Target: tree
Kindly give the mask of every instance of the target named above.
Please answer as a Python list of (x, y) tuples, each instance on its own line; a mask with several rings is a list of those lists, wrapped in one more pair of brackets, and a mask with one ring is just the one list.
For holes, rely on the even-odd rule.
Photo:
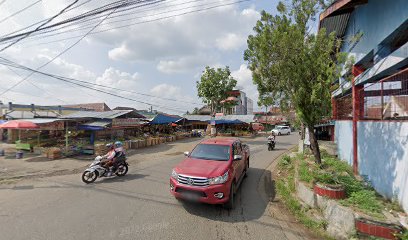
[[(336, 39), (334, 32), (327, 35), (325, 29), (321, 29), (318, 33), (314, 34), (310, 32), (307, 25), (321, 8), (321, 0), (292, 0), (292, 4), (287, 6), (281, 2), (278, 5), (278, 14), (273, 16), (263, 11), (261, 17), (254, 28), (255, 34), (248, 37), (248, 48), (244, 54), (244, 58), (248, 63), (253, 75), (253, 81), (257, 86), (261, 96), (265, 94), (279, 95), (280, 107), (292, 106), (295, 110), (299, 120), (313, 132), (314, 126), (325, 117), (330, 115), (331, 107), (331, 94), (330, 89), (332, 82), (340, 76), (341, 69), (340, 65), (345, 62), (344, 54), (339, 53), (340, 40)], [(311, 147), (317, 164), (321, 164), (320, 150), (315, 134), (310, 134)]]
[(193, 110), (192, 114), (195, 115), (199, 114), (199, 110), (196, 106)]
[(210, 108), (212, 113), (219, 110), (222, 105), (220, 102), (228, 97), (227, 93), (235, 88), (237, 82), (231, 75), (229, 67), (227, 66), (224, 68), (211, 68), (207, 66), (204, 71), (201, 77), (201, 81), (197, 81), (198, 96), (203, 99), (203, 102), (207, 104)]
[(266, 109), (270, 106), (274, 105), (275, 101), (273, 97), (273, 96), (267, 94), (264, 94), (260, 95), (257, 103), (259, 107), (265, 107)]

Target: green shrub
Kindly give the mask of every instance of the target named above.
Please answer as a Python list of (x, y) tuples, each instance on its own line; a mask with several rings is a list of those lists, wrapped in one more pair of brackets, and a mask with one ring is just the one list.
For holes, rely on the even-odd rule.
[(347, 196), (351, 196), (352, 193), (361, 191), (365, 189), (367, 189), (361, 181), (359, 181), (352, 176), (347, 175), (349, 176), (347, 176), (338, 176), (338, 180), (345, 188), (346, 194)]
[(398, 239), (404, 240), (408, 240), (408, 230), (403, 231), (401, 234), (397, 234), (396, 237), (398, 237)]
[(351, 166), (349, 166), (347, 162), (339, 160), (339, 159), (332, 157), (327, 157), (323, 159), (323, 168), (327, 168), (338, 173), (342, 173), (345, 172), (351, 175), (353, 174), (353, 170)]
[(383, 217), (381, 214), (384, 207), (382, 201), (377, 198), (375, 191), (371, 190), (362, 190), (360, 191), (351, 193), (351, 195), (346, 199), (341, 201), (344, 205), (348, 206), (352, 206), (357, 208), (370, 215), (377, 217)]
[(281, 159), (279, 163), (279, 166), (283, 168), (284, 167), (286, 167), (292, 163), (292, 160), (290, 156), (286, 155), (284, 155)]
[(337, 176), (332, 173), (328, 172), (320, 171), (316, 173), (314, 179), (315, 177), (315, 181), (320, 183), (327, 184), (338, 184)]

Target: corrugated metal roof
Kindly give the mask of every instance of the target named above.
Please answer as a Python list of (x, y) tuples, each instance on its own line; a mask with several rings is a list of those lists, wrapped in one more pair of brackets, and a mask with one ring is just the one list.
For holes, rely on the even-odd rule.
[(211, 120), (211, 116), (209, 115), (184, 115), (183, 117), (190, 121), (209, 121)]
[(37, 111), (35, 113), (30, 111), (26, 111), (14, 110), (14, 111), (6, 113), (5, 116), (5, 118), (12, 119), (30, 119), (36, 117), (58, 117), (58, 114), (53, 112)]
[(78, 118), (86, 118), (105, 119), (113, 119), (120, 116), (133, 112), (133, 110), (111, 110), (113, 111), (98, 112), (84, 111), (80, 111), (70, 114), (62, 116), (62, 118), (69, 118), (73, 119)]
[[(220, 120), (229, 120), (233, 121), (234, 120), (238, 120), (243, 122), (248, 123), (254, 122), (255, 115), (229, 115), (225, 116), (217, 116), (213, 119), (217, 121)], [(190, 121), (203, 121), (201, 122), (209, 121), (211, 120), (211, 116), (207, 115), (184, 115), (183, 117)]]
[(24, 119), (24, 121), (29, 121), (33, 123), (40, 124), (50, 123), (59, 121), (63, 121), (66, 119), (50, 118), (34, 118), (32, 119)]
[(336, 32), (336, 37), (341, 38), (344, 36), (351, 13), (345, 13), (343, 14), (337, 15), (330, 17), (326, 18), (321, 21), (320, 28), (325, 28), (327, 33)]

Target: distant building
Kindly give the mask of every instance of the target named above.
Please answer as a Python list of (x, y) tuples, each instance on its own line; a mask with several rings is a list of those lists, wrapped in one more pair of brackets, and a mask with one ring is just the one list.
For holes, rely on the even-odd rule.
[(397, 201), (408, 213), (408, 176), (407, 172), (408, 154), (408, 143), (407, 139), (408, 127), (408, 12), (407, 0), (337, 0), (320, 15), (319, 29), (325, 28), (327, 32), (334, 32), (336, 36), (342, 42), (338, 49), (354, 58), (350, 71), (343, 71), (343, 75), (332, 84), (339, 87), (332, 92), (332, 125), (334, 125), (334, 140), (337, 146), (337, 156), (352, 166), (355, 174), (360, 174), (381, 195), (390, 200)]
[(105, 104), (107, 103), (85, 103), (83, 104), (65, 105), (63, 105), (63, 107), (80, 108), (86, 110), (94, 111), (99, 112), (107, 111), (111, 111), (111, 109)]
[(198, 110), (198, 115), (211, 115), (211, 111), (210, 107), (206, 106), (204, 106)]
[(247, 97), (245, 92), (238, 90), (232, 90), (234, 91), (228, 92), (228, 98), (224, 100), (220, 103), (229, 103), (233, 106), (231, 107), (226, 107), (222, 108), (221, 112), (227, 115), (251, 115), (253, 112), (253, 100), (248, 97)]
[(248, 97), (246, 97), (246, 106), (247, 110), (246, 115), (252, 115), (253, 113), (253, 108), (254, 110), (253, 104), (253, 100)]
[(10, 102), (6, 104), (0, 102), (0, 119), (22, 119), (45, 118), (57, 118), (65, 114), (69, 114), (74, 112), (84, 110), (80, 108), (57, 106), (46, 106), (30, 104), (17, 104)]

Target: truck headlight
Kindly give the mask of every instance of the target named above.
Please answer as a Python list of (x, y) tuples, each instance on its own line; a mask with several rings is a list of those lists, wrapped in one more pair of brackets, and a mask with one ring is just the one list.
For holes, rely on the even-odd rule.
[(177, 180), (178, 176), (177, 172), (173, 169), (171, 175), (172, 178), (176, 180)]
[(209, 180), (209, 184), (212, 185), (218, 184), (222, 184), (226, 182), (227, 182), (228, 178), (228, 170), (226, 173), (221, 176), (216, 177), (214, 178), (210, 178)]

